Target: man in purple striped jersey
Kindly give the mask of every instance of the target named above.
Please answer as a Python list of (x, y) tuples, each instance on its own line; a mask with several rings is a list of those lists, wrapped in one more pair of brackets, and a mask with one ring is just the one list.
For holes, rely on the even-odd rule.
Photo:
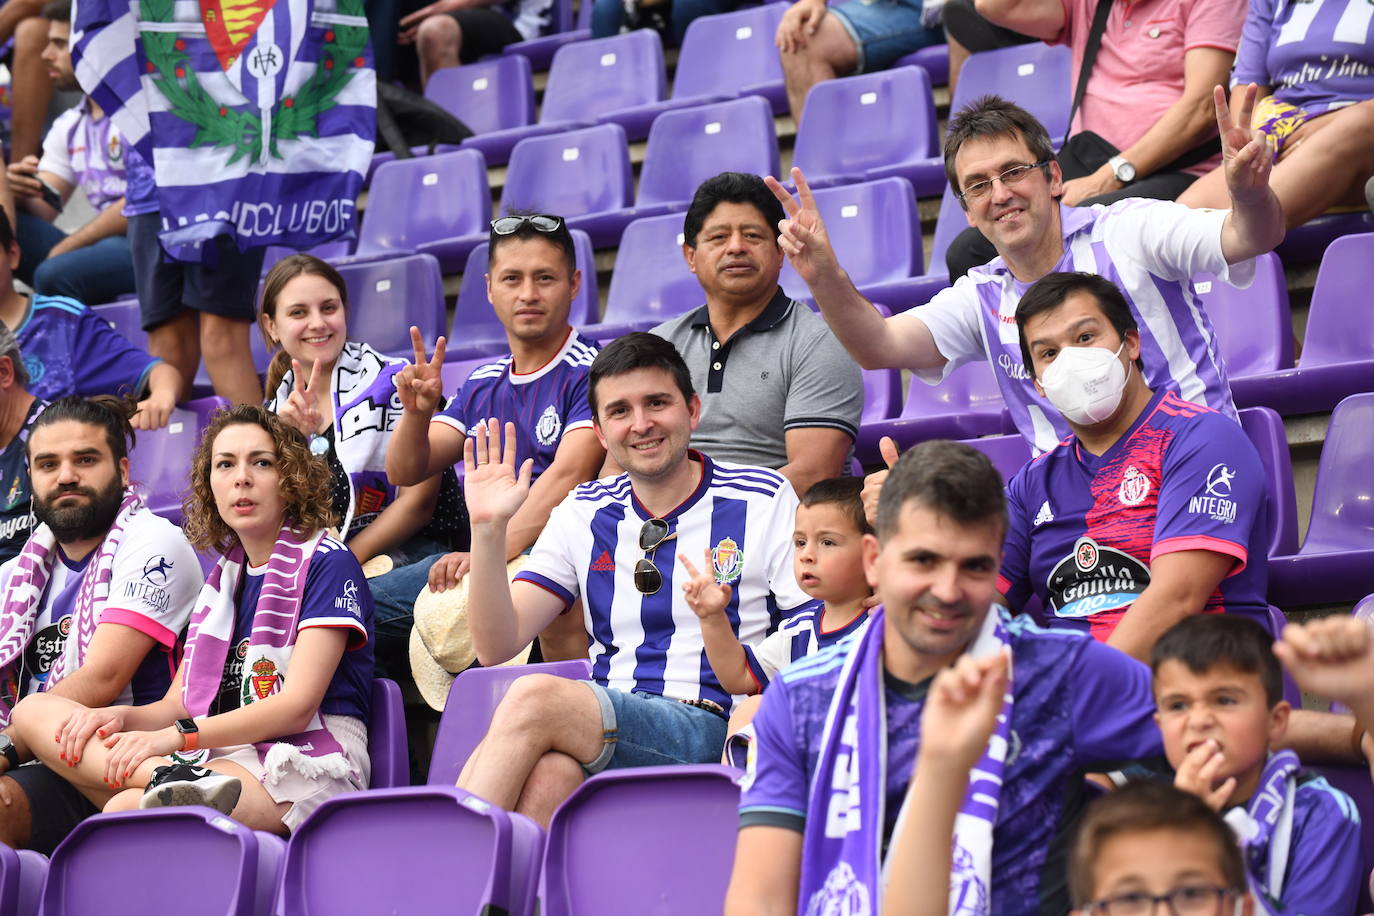
[(945, 142), (945, 169), (970, 221), (995, 245), (999, 256), (935, 295), (929, 303), (883, 319), (856, 290), (838, 262), (803, 175), (795, 169), (799, 201), (772, 179), (768, 181), (788, 212), (779, 242), (808, 286), (838, 339), (864, 368), (904, 367), (929, 384), (938, 384), (956, 368), (975, 359), (988, 359), (1019, 432), (1040, 452), (1071, 433), (1062, 417), (1036, 391), (1021, 359), (1015, 316), (1016, 304), (1029, 285), (1052, 270), (1098, 272), (1121, 288), (1140, 327), (1148, 385), (1236, 417), (1235, 410), (1213, 330), (1190, 279), (1204, 270), (1242, 288), (1254, 278), (1251, 259), (1272, 249), (1284, 237), (1283, 213), (1268, 184), (1271, 165), (1263, 137), (1248, 129), (1255, 94), (1252, 86), (1234, 120), (1219, 87), (1214, 95), (1232, 209), (1193, 210), (1168, 202), (1133, 199), (1106, 206), (1070, 208), (1059, 203), (1063, 180), (1044, 126), (1022, 109), (993, 95), (975, 101), (951, 121)]

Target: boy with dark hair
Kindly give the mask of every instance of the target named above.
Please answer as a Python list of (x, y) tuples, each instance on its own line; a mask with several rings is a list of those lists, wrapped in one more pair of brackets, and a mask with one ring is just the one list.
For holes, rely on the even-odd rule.
[(1350, 798), (1316, 775), (1302, 772), (1296, 753), (1276, 749), (1286, 735), (1291, 708), (1283, 698), (1282, 672), (1266, 629), (1248, 619), (1227, 615), (1207, 615), (1186, 619), (1168, 630), (1155, 645), (1151, 658), (1158, 722), (1169, 762), (1176, 768), (1175, 785), (1200, 797), (1231, 824), (1241, 842), (1254, 889), (1277, 913), (1351, 913), (1357, 900), (1360, 863), (1360, 816)]

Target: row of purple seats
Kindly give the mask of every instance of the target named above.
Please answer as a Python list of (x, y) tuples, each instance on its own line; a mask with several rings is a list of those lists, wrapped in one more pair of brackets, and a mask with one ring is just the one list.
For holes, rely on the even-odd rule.
[(15, 850), (0, 843), (0, 913), (27, 916), (37, 913), (44, 881), (48, 872), (49, 862), (46, 856), (31, 850)]
[(868, 465), (880, 464), (879, 443), (884, 436), (892, 437), (901, 450), (930, 439), (967, 439), (1015, 432), (992, 370), (985, 361), (959, 367), (938, 385), (932, 387), (914, 376), (910, 379), (905, 403), (897, 417), (863, 423), (855, 446), (858, 459)]

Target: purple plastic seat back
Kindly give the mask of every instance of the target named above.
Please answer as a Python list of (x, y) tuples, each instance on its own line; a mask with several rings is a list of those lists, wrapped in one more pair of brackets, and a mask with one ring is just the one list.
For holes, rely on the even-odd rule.
[(487, 668), (472, 668), (459, 673), (450, 689), (439, 725), (428, 774), (428, 785), (454, 786), (463, 765), (486, 733), (492, 715), (513, 681), (528, 674), (547, 674), (578, 680), (590, 680), (591, 669), (588, 660), (577, 660), (518, 666)]
[(653, 29), (639, 29), (634, 31), (609, 37), (566, 44), (555, 53), (550, 70), (539, 119), (541, 123), (593, 120), (607, 113), (663, 100), (666, 89), (666, 79), (661, 40)]
[(896, 415), (901, 396), (900, 383), (900, 371), (893, 369), (878, 369), (874, 370), (862, 370), (865, 400), (860, 422), (890, 419)]
[[(732, 865), (738, 824), (739, 770), (721, 765), (681, 765), (605, 771), (582, 783), (552, 816), (545, 848), (540, 911), (545, 916), (670, 916), (721, 912)], [(627, 829), (627, 825), (671, 825), (672, 842), (648, 842), (641, 829)], [(615, 863), (615, 892), (607, 893), (606, 863)], [(690, 849), (690, 865), (682, 856)]]
[(1217, 343), (1231, 377), (1241, 377), (1293, 367), (1293, 336), (1286, 282), (1281, 262), (1272, 252), (1257, 257), (1255, 281), (1243, 291), (1207, 273), (1196, 276), (1193, 281), (1215, 331)]
[[(856, 287), (908, 278), (920, 272), (922, 262), (920, 225), (911, 183), (899, 178), (887, 178), (876, 181), (815, 190), (814, 197), (838, 256)], [(807, 296), (810, 292), (790, 263), (785, 261), (779, 283), (795, 298)]]
[(501, 199), (501, 212), (520, 210), (560, 214), (565, 218), (620, 209), (629, 206), (632, 198), (632, 175), (624, 130), (617, 123), (603, 125), (551, 135), (527, 138), (518, 143), (512, 152)]
[(688, 267), (682, 254), (683, 234), (683, 217), (681, 213), (636, 220), (626, 228), (617, 253), (616, 268), (612, 274), (604, 319), (607, 323), (656, 318), (661, 321), (677, 316), (704, 303), (704, 294), (695, 276)]
[(987, 455), (1005, 481), (1009, 481), (1032, 458), (1030, 446), (1024, 438), (1016, 434), (984, 437), (962, 441)]
[(1039, 41), (971, 54), (963, 66), (950, 104), (950, 117), (954, 116), (965, 106), (983, 95), (994, 94), (1022, 106), (1044, 125), (1053, 143), (1067, 133), (1073, 86), (1070, 79), (1072, 54), (1066, 45), (1048, 45)]
[(927, 72), (917, 67), (898, 68), (817, 83), (807, 95), (802, 123), (796, 136), (793, 164), (802, 169), (808, 179), (845, 176), (862, 176), (868, 169), (922, 160), (939, 154), (934, 102)]
[(283, 916), (361, 916), (382, 913), (518, 914), (531, 912), (542, 838), (540, 827), (523, 815), (507, 812), (459, 788), (408, 787), (339, 795), (323, 803), (294, 833), (289, 844), (276, 910)]
[[(472, 250), (466, 262), (448, 339), (449, 347), (454, 350), (480, 344), (494, 344), (497, 352), (504, 352), (509, 348), (504, 327), (497, 318), (488, 299), (485, 279), (488, 263), (488, 243), (482, 243)], [(590, 238), (583, 230), (571, 229), (575, 252), (576, 266), (581, 272), (581, 288), (571, 304), (569, 323), (576, 325), (595, 321), (599, 304), (594, 253)]]
[(955, 413), (1000, 414), (1004, 408), (1004, 403), (992, 369), (985, 361), (978, 361), (959, 367), (937, 385), (931, 386), (913, 376), (909, 382), (906, 400), (900, 415), (904, 418), (916, 418)]
[[(467, 380), (474, 369), (481, 365), (494, 361), (499, 357), (477, 357), (477, 358), (454, 361), (446, 361), (443, 365), (441, 371), (441, 377), (443, 381), (443, 390), (445, 398), (452, 397)], [(461, 461), (458, 467), (461, 473)]]
[(942, 195), (941, 203), (931, 243), (930, 257), (926, 267), (926, 274), (947, 277), (946, 251), (956, 236), (969, 226), (966, 215), (951, 187), (946, 185)]
[(15, 850), (0, 843), (0, 913), (28, 916), (37, 912), (42, 886), (48, 868), (48, 858), (31, 850)]
[(42, 895), (42, 912), (49, 915), (99, 913), (103, 916), (140, 916), (165, 909), (169, 901), (195, 901), (195, 912), (231, 916), (266, 916), (270, 913), (285, 844), (278, 838), (255, 831), (211, 809), (202, 807), (176, 807), (95, 815), (81, 822), (54, 851)]
[(182, 403), (175, 408), (166, 426), (158, 430), (138, 431), (134, 448), (129, 453), (129, 479), (143, 487), (149, 509), (178, 525), (183, 520), (182, 501), (189, 485), (189, 470), (203, 431), (216, 411), (230, 406), (228, 401), (215, 396)]
[(408, 785), (410, 780), (408, 750), (403, 698), (399, 686), (392, 680), (377, 677), (373, 683), (371, 702), (371, 718), (368, 731), (368, 752), (371, 763), (370, 789), (389, 788)]
[[(1283, 668), (1282, 673), (1284, 692), (1284, 698), (1296, 709), (1302, 708), (1302, 694), (1300, 688), (1287, 670)], [(1268, 605), (1269, 628), (1275, 639), (1279, 639), (1288, 622), (1285, 613), (1274, 605)]]
[(1374, 393), (1351, 395), (1339, 403), (1333, 412), (1320, 460), (1312, 504), (1312, 518), (1300, 553), (1304, 554), (1374, 549), (1374, 479), (1369, 466), (1371, 433), (1374, 428)]
[(363, 255), (411, 252), (420, 243), (461, 237), (487, 231), (491, 199), (485, 159), (479, 151), (464, 149), (425, 157), (392, 161), (380, 165), (373, 177), (359, 235), (356, 254)]
[(464, 66), (443, 68), (435, 71), (426, 85), (424, 95), (457, 117), (476, 134), (502, 129), (524, 126), (533, 122), (535, 109), (531, 69), (528, 58), (518, 55), (505, 55), (481, 60)]
[(780, 57), (774, 42), (777, 27), (787, 7), (771, 3), (734, 12), (698, 17), (690, 23), (685, 34), (674, 77), (673, 98), (678, 99), (710, 95), (738, 95), (756, 86), (779, 83), (784, 79)]
[(1371, 265), (1374, 261), (1374, 232), (1341, 237), (1331, 243), (1322, 259), (1313, 291), (1300, 365), (1303, 369), (1311, 366), (1374, 360), (1374, 334), (1364, 306), (1368, 301)]
[(128, 341), (138, 347), (147, 349), (147, 334), (141, 326), (140, 306), (136, 298), (117, 300), (113, 302), (91, 306), (92, 311)]
[(1265, 475), (1266, 490), (1268, 494), (1267, 524), (1268, 536), (1266, 543), (1268, 556), (1288, 555), (1296, 552), (1298, 544), (1296, 499), (1292, 479), (1291, 459), (1285, 429), (1279, 415), (1270, 408), (1255, 407), (1239, 410), (1241, 425), (1258, 452)]
[(637, 206), (690, 201), (699, 185), (708, 178), (727, 170), (760, 175), (776, 175), (779, 170), (779, 156), (772, 112), (767, 102), (755, 95), (725, 102), (666, 112), (655, 119), (650, 130), (636, 198)]
[(347, 287), (349, 306), (347, 318), (350, 338), (367, 343), (379, 351), (388, 355), (413, 358), (414, 352), (409, 333), (411, 324), (418, 327), (424, 340), (431, 344), (445, 330), (446, 319), (442, 277), (438, 260), (428, 253), (338, 265)]

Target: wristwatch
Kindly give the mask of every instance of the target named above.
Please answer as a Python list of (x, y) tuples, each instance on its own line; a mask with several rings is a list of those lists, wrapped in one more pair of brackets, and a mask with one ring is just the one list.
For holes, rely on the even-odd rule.
[(1120, 155), (1112, 156), (1108, 161), (1108, 165), (1111, 167), (1116, 178), (1124, 184), (1132, 182), (1136, 177), (1136, 170), (1135, 166)]
[(183, 737), (182, 751), (193, 751), (199, 748), (199, 733), (198, 726), (193, 718), (182, 718), (175, 721), (175, 727)]
[(0, 732), (0, 754), (2, 754), (8, 763), (8, 769), (16, 769), (21, 763), (17, 749), (11, 737)]

